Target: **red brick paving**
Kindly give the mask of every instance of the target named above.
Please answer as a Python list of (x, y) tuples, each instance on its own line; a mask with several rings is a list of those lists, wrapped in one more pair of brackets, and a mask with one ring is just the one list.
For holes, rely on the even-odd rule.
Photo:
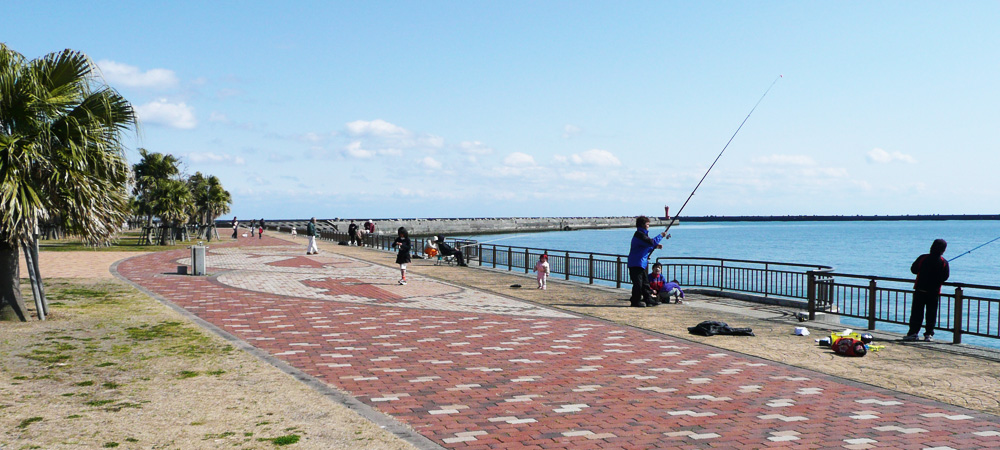
[[(297, 368), (398, 419), (444, 447), (459, 449), (527, 448), (812, 448), (1000, 448), (1000, 418), (674, 338), (591, 319), (471, 313), (377, 305), (388, 292), (362, 280), (350, 285), (351, 295), (372, 298), (371, 304), (329, 301), (242, 290), (216, 282), (214, 277), (168, 275), (189, 252), (173, 251), (135, 257), (117, 265), (121, 275)], [(311, 268), (336, 277), (339, 267), (371, 264), (326, 253), (338, 263), (313, 265), (307, 256), (288, 256), (286, 267)], [(241, 249), (288, 244), (266, 237), (240, 240)], [(307, 281), (330, 290), (348, 286), (332, 279)], [(245, 269), (263, 281), (269, 272)], [(466, 289), (466, 295), (484, 298), (482, 293)], [(227, 242), (212, 249), (235, 246)]]

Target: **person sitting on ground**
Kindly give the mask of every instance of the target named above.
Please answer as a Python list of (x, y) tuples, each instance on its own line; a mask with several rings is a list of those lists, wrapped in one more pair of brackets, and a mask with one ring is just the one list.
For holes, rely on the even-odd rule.
[(436, 236), (427, 241), (423, 250), (423, 252), (429, 260), (430, 259), (435, 257), (439, 254), (438, 248), (436, 242), (437, 238)]
[(676, 279), (674, 279), (664, 285), (662, 290), (663, 294), (663, 298), (662, 302), (668, 304), (671, 296), (675, 298), (675, 303), (680, 304), (684, 303), (682, 299), (684, 299), (684, 293)]
[(444, 236), (438, 236), (435, 242), (438, 247), (439, 251), (442, 256), (455, 256), (458, 266), (466, 267), (467, 265), (465, 261), (463, 252), (459, 249), (455, 249), (446, 243)]
[[(665, 279), (662, 274), (662, 264), (658, 262), (653, 264), (652, 271), (648, 276), (649, 286), (651, 290), (651, 297), (662, 303), (669, 303), (669, 296), (665, 295), (664, 286), (666, 283)], [(663, 300), (665, 296), (667, 300)]]

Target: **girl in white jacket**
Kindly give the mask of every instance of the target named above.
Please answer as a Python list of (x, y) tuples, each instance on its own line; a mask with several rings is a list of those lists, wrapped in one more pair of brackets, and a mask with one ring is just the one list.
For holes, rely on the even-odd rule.
[(538, 262), (535, 267), (537, 277), (538, 285), (537, 289), (546, 290), (546, 279), (550, 271), (547, 254), (542, 254)]

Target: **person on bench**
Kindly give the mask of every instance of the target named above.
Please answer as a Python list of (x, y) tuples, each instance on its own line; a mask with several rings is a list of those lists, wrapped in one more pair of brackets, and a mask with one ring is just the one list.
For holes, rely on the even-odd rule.
[(445, 242), (444, 236), (439, 236), (435, 239), (439, 252), (439, 254), (443, 256), (454, 256), (456, 259), (458, 265), (463, 267), (467, 266), (464, 259), (464, 255), (462, 251), (458, 249), (453, 248)]

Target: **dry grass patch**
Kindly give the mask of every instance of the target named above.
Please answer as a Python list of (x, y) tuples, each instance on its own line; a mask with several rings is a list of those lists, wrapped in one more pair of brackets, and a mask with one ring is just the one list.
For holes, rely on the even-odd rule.
[(299, 448), (332, 449), (401, 449), (413, 447), (302, 384), (277, 369), (245, 353), (127, 285), (117, 281), (69, 280), (52, 280), (46, 284), (51, 306), (49, 320), (23, 323), (0, 322), (0, 449), (58, 448), (225, 448), (248, 449)]

